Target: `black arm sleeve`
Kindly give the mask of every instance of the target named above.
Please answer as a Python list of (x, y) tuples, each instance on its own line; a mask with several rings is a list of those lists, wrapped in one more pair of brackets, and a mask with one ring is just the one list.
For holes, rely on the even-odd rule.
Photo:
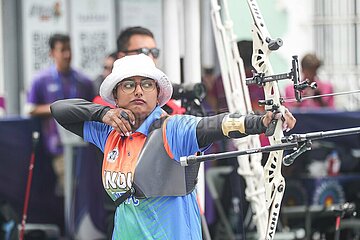
[(252, 114), (250, 114), (245, 117), (245, 130), (247, 135), (251, 135), (265, 133), (267, 128), (264, 125), (262, 119), (263, 121), (263, 116), (256, 115)]
[(65, 100), (60, 100), (55, 102), (50, 106), (51, 112), (56, 121), (62, 126), (66, 129), (72, 132), (81, 137), (83, 137), (83, 125), (85, 121), (96, 121), (101, 122), (103, 117), (110, 108), (111, 107), (104, 106), (97, 104), (81, 99), (67, 99)]
[[(209, 117), (205, 117), (201, 120), (199, 122), (197, 126), (196, 131), (197, 139), (199, 147), (201, 148), (205, 147), (214, 142), (220, 140), (229, 138), (225, 136), (222, 131), (222, 124), (223, 118), (228, 114), (224, 113), (226, 114), (222, 114)], [(250, 114), (245, 116), (245, 130), (246, 134), (239, 133), (231, 136), (231, 138), (239, 138), (247, 136), (249, 134), (260, 134), (265, 132), (266, 128), (263, 124), (262, 120), (262, 116)]]
[(212, 116), (208, 117), (205, 117), (201, 120), (199, 122), (196, 129), (197, 141), (200, 148), (201, 148), (205, 147), (214, 142), (218, 140), (227, 139), (227, 137), (223, 135), (222, 128), (222, 121), (226, 114), (221, 114), (219, 115)]

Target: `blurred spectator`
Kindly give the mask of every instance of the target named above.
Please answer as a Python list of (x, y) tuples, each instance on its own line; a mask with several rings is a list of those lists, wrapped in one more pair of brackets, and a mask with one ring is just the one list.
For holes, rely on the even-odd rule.
[(5, 114), (5, 99), (2, 97), (0, 97), (0, 116), (4, 116)]
[(96, 95), (94, 99), (93, 100), (94, 103), (96, 103), (107, 106), (113, 107), (108, 103), (102, 100), (99, 94), (99, 92), (100, 86), (103, 81), (111, 72), (113, 65), (113, 64), (117, 58), (117, 52), (113, 52), (105, 57), (103, 65), (103, 72), (98, 76), (96, 78), (93, 83), (94, 85), (95, 95)]
[(228, 109), (226, 99), (225, 92), (221, 76), (215, 76), (213, 72), (214, 72), (213, 69), (204, 69), (203, 75), (202, 77), (202, 81), (206, 88), (207, 93), (205, 98), (202, 104), (208, 113), (209, 114), (213, 115), (214, 114), (228, 112)]
[(57, 186), (55, 190), (58, 195), (62, 195), (64, 186), (64, 160), (63, 149), (57, 129), (56, 123), (50, 113), (50, 104), (57, 100), (77, 97), (84, 98), (91, 101), (94, 97), (93, 83), (89, 78), (71, 67), (71, 55), (70, 36), (62, 34), (54, 34), (49, 38), (50, 56), (55, 61), (53, 65), (37, 74), (34, 78), (28, 96), (27, 112), (32, 116), (41, 117), (42, 125), (42, 133), (44, 141), (44, 147), (47, 154), (52, 160), (54, 171), (57, 176)]
[(94, 83), (95, 96), (96, 95), (98, 95), (100, 86), (103, 81), (111, 72), (113, 65), (114, 62), (117, 58), (117, 52), (113, 52), (105, 57), (103, 65), (103, 69), (102, 73), (98, 76), (96, 78), (93, 83)]
[[(206, 70), (203, 79), (203, 83), (205, 84), (207, 91), (206, 102), (214, 113), (221, 113), (229, 111), (228, 108), (222, 78), (221, 76), (216, 77), (212, 74), (210, 70)], [(246, 40), (236, 42), (238, 47), (240, 56), (243, 61), (245, 70), (245, 74), (247, 78), (252, 77), (252, 70), (255, 70), (252, 66), (252, 59), (253, 45), (252, 41)], [(262, 113), (264, 110), (264, 108), (258, 105), (258, 100), (264, 99), (264, 89), (256, 85), (248, 86), (253, 111), (257, 113)]]
[[(325, 94), (329, 94), (333, 93), (333, 88), (332, 84), (326, 81), (319, 79), (317, 73), (322, 63), (315, 54), (306, 54), (301, 61), (301, 77), (302, 81), (306, 80), (310, 83), (316, 82), (317, 86), (316, 90), (309, 87), (302, 91), (302, 95), (303, 97), (319, 95)], [(328, 97), (321, 97), (310, 99), (306, 99), (301, 102), (285, 102), (285, 105), (289, 108), (314, 108), (327, 107), (334, 108), (334, 99), (333, 95)], [(285, 95), (286, 99), (294, 99), (295, 97), (293, 85), (292, 84), (285, 87)]]
[(118, 58), (121, 58), (127, 55), (131, 55), (143, 53), (149, 56), (156, 62), (156, 60), (159, 56), (160, 51), (157, 47), (153, 33), (148, 29), (138, 26), (132, 27), (127, 28), (121, 32), (117, 39), (117, 49), (118, 53), (117, 54)]

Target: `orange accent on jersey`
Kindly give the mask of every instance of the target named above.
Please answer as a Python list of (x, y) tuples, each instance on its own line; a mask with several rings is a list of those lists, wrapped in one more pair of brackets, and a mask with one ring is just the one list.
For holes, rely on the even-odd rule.
[(200, 215), (204, 215), (204, 211), (201, 205), (200, 199), (198, 194), (197, 193), (196, 198), (197, 202), (199, 207)]
[[(137, 132), (133, 133), (130, 137), (121, 137), (114, 129), (109, 135), (105, 147), (104, 152), (104, 156), (102, 168), (102, 172), (103, 184), (105, 188), (105, 172), (108, 172), (116, 174), (121, 173), (127, 175), (131, 172), (131, 176), (134, 176), (134, 172), (137, 161), (141, 150), (145, 142), (146, 138), (144, 134)], [(116, 187), (120, 190), (125, 190), (119, 188), (119, 186)], [(117, 149), (117, 151), (113, 150)], [(106, 189), (107, 191), (110, 189)]]
[(171, 159), (174, 159), (174, 157), (172, 153), (169, 145), (167, 140), (166, 133), (166, 128), (167, 120), (170, 118), (168, 118), (164, 121), (162, 131), (162, 135), (164, 143), (164, 147), (167, 153)]

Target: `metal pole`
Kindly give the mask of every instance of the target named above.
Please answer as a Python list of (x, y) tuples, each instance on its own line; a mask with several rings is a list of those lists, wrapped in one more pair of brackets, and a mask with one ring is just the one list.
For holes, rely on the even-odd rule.
[(178, 9), (177, 0), (164, 0), (163, 3), (163, 27), (164, 31), (163, 35), (164, 45), (163, 54), (164, 60), (163, 62), (164, 70), (169, 78), (173, 83), (181, 83), (180, 75), (180, 43), (178, 15)]
[(33, 170), (35, 162), (35, 153), (39, 138), (39, 132), (33, 132), (32, 139), (32, 145), (33, 143), (32, 149), (30, 162), (29, 166), (29, 170), (26, 188), (24, 204), (22, 219), (21, 224), (20, 234), (19, 239), (22, 240), (24, 239), (25, 223), (26, 225), (27, 213), (29, 200), (31, 187), (33, 172)]

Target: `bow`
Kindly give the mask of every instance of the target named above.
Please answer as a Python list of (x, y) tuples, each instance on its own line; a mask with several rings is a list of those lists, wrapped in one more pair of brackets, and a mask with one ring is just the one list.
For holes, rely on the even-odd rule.
[[(229, 112), (238, 112), (243, 115), (253, 113), (248, 89), (246, 85), (251, 84), (257, 84), (264, 87), (265, 96), (265, 100), (260, 101), (265, 107), (266, 110), (276, 112), (278, 111), (284, 113), (285, 109), (282, 105), (282, 100), (280, 96), (279, 89), (276, 81), (284, 79), (292, 79), (294, 85), (295, 97), (299, 102), (301, 98), (301, 90), (307, 87), (315, 87), (306, 81), (300, 82), (299, 73), (298, 61), (296, 56), (293, 57), (292, 68), (289, 73), (274, 75), (269, 60), (270, 51), (276, 50), (283, 44), (281, 39), (272, 40), (266, 28), (261, 14), (255, 0), (248, 0), (248, 4), (254, 21), (253, 36), (253, 65), (257, 73), (250, 79), (245, 79), (245, 72), (243, 62), (239, 55), (239, 51), (236, 42), (236, 37), (232, 29), (233, 24), (229, 14), (226, 0), (221, 1), (222, 7), (218, 4), (218, 0), (211, 0), (211, 17), (217, 52), (219, 57), (220, 66)], [(271, 151), (264, 169), (261, 164), (261, 151), (251, 151), (253, 149), (260, 149), (260, 141), (258, 136), (249, 136), (241, 139), (234, 139), (235, 146), (239, 149), (250, 149), (251, 153), (258, 153), (254, 155), (242, 154), (235, 155), (238, 157), (239, 165), (238, 173), (243, 176), (246, 182), (246, 189), (245, 193), (248, 200), (254, 213), (254, 221), (258, 234), (258, 239), (273, 239), (277, 224), (281, 203), (285, 189), (285, 181), (281, 173), (281, 167), (284, 148), (279, 148), (275, 151)], [(282, 126), (282, 121), (273, 119), (268, 128), (266, 135), (272, 135), (269, 139), (271, 145), (280, 144), (283, 137)], [(296, 147), (293, 143), (291, 147)]]
[[(283, 74), (274, 75), (269, 59), (270, 53), (282, 46), (282, 39), (273, 40), (269, 34), (258, 6), (255, 0), (247, 0), (253, 20), (253, 66), (257, 72), (251, 79), (245, 79), (244, 67), (235, 41), (236, 37), (232, 30), (232, 22), (229, 16), (226, 0), (222, 0), (222, 10), (217, 0), (211, 0), (211, 16), (214, 35), (228, 107), (230, 112), (239, 112), (244, 115), (252, 112), (248, 88), (244, 85), (256, 84), (264, 87), (265, 100), (260, 101), (268, 111), (284, 113), (283, 101), (277, 84), (277, 80), (292, 79), (296, 101), (302, 101), (301, 91), (307, 87), (316, 88), (316, 84), (305, 81), (300, 82), (298, 61), (297, 56), (293, 56), (291, 72)], [(311, 139), (304, 140), (303, 134), (292, 138), (284, 138), (282, 127), (282, 121), (274, 119), (268, 128), (267, 135), (273, 135), (269, 138), (271, 146), (260, 147), (259, 137), (253, 136), (233, 140), (239, 151), (185, 157), (180, 158), (181, 165), (186, 166), (193, 163), (224, 158), (237, 157), (239, 164), (238, 172), (243, 176), (246, 182), (246, 196), (254, 213), (254, 219), (259, 239), (265, 239), (270, 240), (274, 238), (282, 199), (285, 191), (285, 180), (281, 173), (281, 164), (290, 165), (295, 158), (305, 151), (310, 150)], [(261, 163), (261, 156), (262, 152), (270, 152), (269, 157), (263, 169)], [(283, 159), (283, 152), (287, 149), (296, 149), (296, 151)], [(323, 132), (314, 134), (314, 136), (318, 134), (323, 135)], [(359, 132), (360, 128), (353, 131)], [(234, 235), (229, 237), (234, 240)]]
[[(211, 17), (217, 52), (218, 54), (221, 72), (228, 108), (230, 112), (238, 112), (243, 115), (248, 114), (253, 112), (249, 93), (245, 80), (245, 73), (243, 61), (240, 57), (235, 35), (232, 27), (233, 25), (228, 10), (226, 1), (222, 1), (222, 7), (219, 5), (217, 0), (211, 0)], [(246, 184), (246, 189), (245, 193), (247, 199), (250, 203), (252, 211), (254, 214), (253, 218), (260, 240), (265, 238), (268, 215), (265, 203), (265, 192), (263, 168), (261, 164), (262, 154), (258, 153), (253, 155), (242, 155), (237, 157), (239, 164), (238, 173), (244, 177)], [(258, 136), (247, 136), (246, 138), (238, 139), (234, 139), (234, 144), (237, 149), (248, 149), (261, 147), (260, 141)], [(229, 239), (235, 239), (235, 236), (230, 236)]]
[[(283, 150), (271, 151), (264, 167), (265, 189), (266, 207), (269, 213), (267, 223), (265, 239), (273, 239), (274, 237), (278, 220), (281, 203), (285, 189), (285, 180), (281, 173), (281, 168), (283, 156)], [(247, 0), (253, 20), (253, 27), (252, 31), (253, 39), (253, 46), (252, 65), (258, 73), (262, 73), (264, 77), (273, 75), (273, 71), (269, 59), (270, 53), (282, 46), (282, 40), (278, 38), (274, 40), (270, 36), (259, 8), (255, 0)], [(278, 111), (284, 113), (285, 108), (282, 105), (279, 88), (277, 82), (278, 81), (267, 81), (263, 83), (263, 85), (265, 96), (265, 110), (272, 111)], [(273, 120), (269, 126), (273, 134), (269, 139), (271, 145), (280, 144), (283, 137), (284, 137), (282, 129), (282, 119), (277, 120)], [(298, 75), (294, 78), (298, 81)], [(296, 70), (294, 74), (298, 74)]]

